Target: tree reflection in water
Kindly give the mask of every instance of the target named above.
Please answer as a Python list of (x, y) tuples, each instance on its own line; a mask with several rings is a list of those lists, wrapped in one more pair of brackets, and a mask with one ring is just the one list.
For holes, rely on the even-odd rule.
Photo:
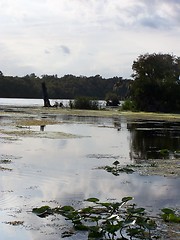
[(171, 157), (173, 157), (175, 151), (180, 150), (180, 123), (173, 122), (157, 121), (139, 121), (141, 122), (136, 121), (138, 122), (129, 123), (127, 124), (127, 128), (130, 132), (131, 137), (129, 138), (131, 139), (130, 146), (130, 157), (136, 161), (140, 160), (153, 159), (158, 159), (163, 157), (161, 153), (162, 148), (163, 149), (167, 149), (169, 152)]

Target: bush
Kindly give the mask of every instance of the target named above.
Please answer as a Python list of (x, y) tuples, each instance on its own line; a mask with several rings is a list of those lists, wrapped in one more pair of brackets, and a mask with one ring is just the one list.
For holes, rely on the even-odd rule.
[(135, 106), (134, 102), (130, 100), (126, 100), (122, 105), (121, 109), (126, 111), (130, 110), (131, 111), (135, 111)]
[(79, 97), (74, 100), (72, 108), (79, 109), (86, 109), (93, 110), (97, 110), (99, 106), (98, 101), (90, 99), (91, 98), (85, 97)]
[(105, 98), (106, 102), (106, 105), (109, 106), (118, 106), (120, 102), (119, 101), (117, 94), (113, 93), (108, 93), (106, 96), (106, 100)]

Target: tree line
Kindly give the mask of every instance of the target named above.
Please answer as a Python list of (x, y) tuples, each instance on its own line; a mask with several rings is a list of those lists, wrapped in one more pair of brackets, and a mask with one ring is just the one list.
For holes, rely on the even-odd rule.
[(126, 100), (124, 107), (128, 110), (160, 112), (173, 112), (180, 113), (180, 57), (169, 54), (155, 53), (151, 54), (147, 53), (139, 56), (133, 63), (132, 68), (133, 72), (132, 76), (133, 80), (116, 77), (106, 79), (98, 75), (88, 77), (84, 76), (76, 76), (69, 74), (60, 78), (56, 75), (42, 75), (41, 77), (37, 77), (34, 73), (21, 77), (4, 76), (2, 72), (0, 72), (0, 98), (6, 97), (17, 98), (42, 98), (42, 83), (45, 83), (48, 93), (49, 98), (56, 99), (74, 99), (82, 96), (94, 99), (103, 99), (107, 100), (109, 104), (118, 105), (119, 100)]
[(2, 72), (0, 72), (0, 98), (42, 98), (42, 83), (45, 82), (47, 89), (49, 98), (54, 99), (73, 99), (77, 97), (82, 96), (90, 97), (96, 99), (105, 99), (107, 95), (113, 92), (114, 86), (120, 83), (120, 87), (118, 87), (118, 93), (116, 90), (116, 94), (118, 94), (119, 99), (124, 99), (128, 96), (129, 86), (132, 81), (128, 79), (124, 79), (121, 77), (103, 78), (99, 75), (92, 76), (88, 77), (84, 76), (76, 76), (69, 74), (59, 78), (57, 75), (42, 75), (41, 77), (37, 77), (34, 73), (27, 75), (23, 77), (4, 76)]

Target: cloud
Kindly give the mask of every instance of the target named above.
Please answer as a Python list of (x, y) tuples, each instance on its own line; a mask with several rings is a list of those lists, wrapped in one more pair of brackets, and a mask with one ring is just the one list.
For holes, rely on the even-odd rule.
[(66, 46), (65, 45), (61, 45), (60, 48), (65, 55), (69, 55), (71, 53), (70, 49)]
[(3, 60), (0, 60), (1, 66), (1, 71), (5, 74), (19, 74), (25, 71), (26, 66), (32, 66), (28, 70), (34, 67), (38, 74), (42, 75), (46, 71), (56, 74), (68, 74), (69, 72), (80, 75), (86, 75), (99, 74), (106, 77), (114, 75), (119, 75), (125, 77), (130, 76), (132, 72), (131, 68), (133, 60), (141, 54), (148, 52), (172, 52), (177, 55), (180, 55), (180, 49), (178, 40), (180, 36), (180, 1), (174, 0), (170, 1), (166, 0), (151, 0), (153, 1), (139, 0), (65, 0), (15, 0), (0, 0), (0, 29), (1, 33), (0, 46), (3, 45)]

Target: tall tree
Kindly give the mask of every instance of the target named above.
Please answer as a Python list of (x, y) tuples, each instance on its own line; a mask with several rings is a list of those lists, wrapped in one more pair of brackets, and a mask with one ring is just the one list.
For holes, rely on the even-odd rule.
[(132, 101), (133, 99), (138, 110), (149, 111), (175, 112), (180, 111), (180, 58), (173, 55), (167, 54), (157, 54), (155, 53), (151, 54), (147, 54), (139, 56), (136, 61), (133, 62), (132, 68), (134, 73), (133, 74), (134, 81), (132, 85), (131, 91)]

